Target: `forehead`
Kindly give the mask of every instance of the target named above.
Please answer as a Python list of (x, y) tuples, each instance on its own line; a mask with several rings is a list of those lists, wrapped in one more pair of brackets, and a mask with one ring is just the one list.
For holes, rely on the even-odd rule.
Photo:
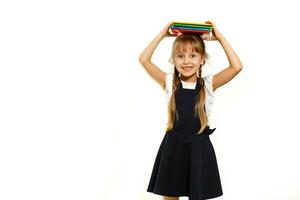
[(193, 48), (193, 45), (189, 42), (181, 42), (177, 44), (175, 49), (175, 53), (191, 53), (196, 52), (195, 48)]

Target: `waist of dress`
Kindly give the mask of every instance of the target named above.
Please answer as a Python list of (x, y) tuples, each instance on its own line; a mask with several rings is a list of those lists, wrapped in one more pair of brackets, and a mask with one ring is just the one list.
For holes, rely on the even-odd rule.
[(207, 131), (205, 131), (199, 134), (197, 134), (197, 131), (188, 130), (178, 129), (173, 129), (166, 132), (166, 133), (170, 134), (174, 134), (187, 135), (199, 137), (204, 138), (209, 138), (209, 135)]

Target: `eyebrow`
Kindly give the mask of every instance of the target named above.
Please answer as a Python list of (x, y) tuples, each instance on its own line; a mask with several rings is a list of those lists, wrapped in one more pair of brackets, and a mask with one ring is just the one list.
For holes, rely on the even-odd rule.
[[(180, 54), (184, 54), (184, 52), (175, 52), (175, 55)], [(193, 53), (189, 53), (192, 54), (199, 54), (195, 51), (191, 52)]]
[[(184, 52), (182, 48), (178, 49), (176, 49), (178, 50), (174, 52), (176, 53), (180, 52), (181, 53), (187, 52), (187, 50), (185, 51)], [(194, 49), (192, 49), (192, 53), (196, 53), (198, 52)]]

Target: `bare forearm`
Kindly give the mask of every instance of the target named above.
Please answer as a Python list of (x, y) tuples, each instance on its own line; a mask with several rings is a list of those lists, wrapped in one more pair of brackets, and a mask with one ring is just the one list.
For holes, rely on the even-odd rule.
[(139, 57), (139, 61), (142, 62), (146, 62), (151, 61), (152, 56), (154, 52), (158, 45), (164, 37), (164, 33), (162, 32), (160, 32), (148, 45), (143, 51), (140, 55)]
[(238, 71), (242, 69), (242, 64), (239, 58), (231, 46), (227, 41), (223, 35), (220, 35), (218, 38), (218, 40), (223, 48), (225, 52), (229, 62), (230, 66)]

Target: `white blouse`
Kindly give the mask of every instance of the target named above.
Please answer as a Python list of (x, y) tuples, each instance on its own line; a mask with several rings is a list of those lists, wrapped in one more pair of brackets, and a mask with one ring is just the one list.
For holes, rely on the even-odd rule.
[[(205, 75), (201, 75), (204, 80), (204, 86), (206, 94), (205, 105), (206, 112), (208, 120), (208, 125), (211, 129), (216, 127), (214, 126), (212, 119), (212, 111), (214, 100), (214, 93), (212, 85), (212, 82), (213, 74), (209, 74)], [(167, 73), (166, 80), (165, 95), (166, 93), (167, 103), (168, 103), (170, 99), (172, 93), (172, 89), (173, 73)], [(192, 83), (190, 82), (186, 82), (181, 80), (182, 86), (183, 88), (188, 89), (195, 89), (196, 85), (196, 82)]]

